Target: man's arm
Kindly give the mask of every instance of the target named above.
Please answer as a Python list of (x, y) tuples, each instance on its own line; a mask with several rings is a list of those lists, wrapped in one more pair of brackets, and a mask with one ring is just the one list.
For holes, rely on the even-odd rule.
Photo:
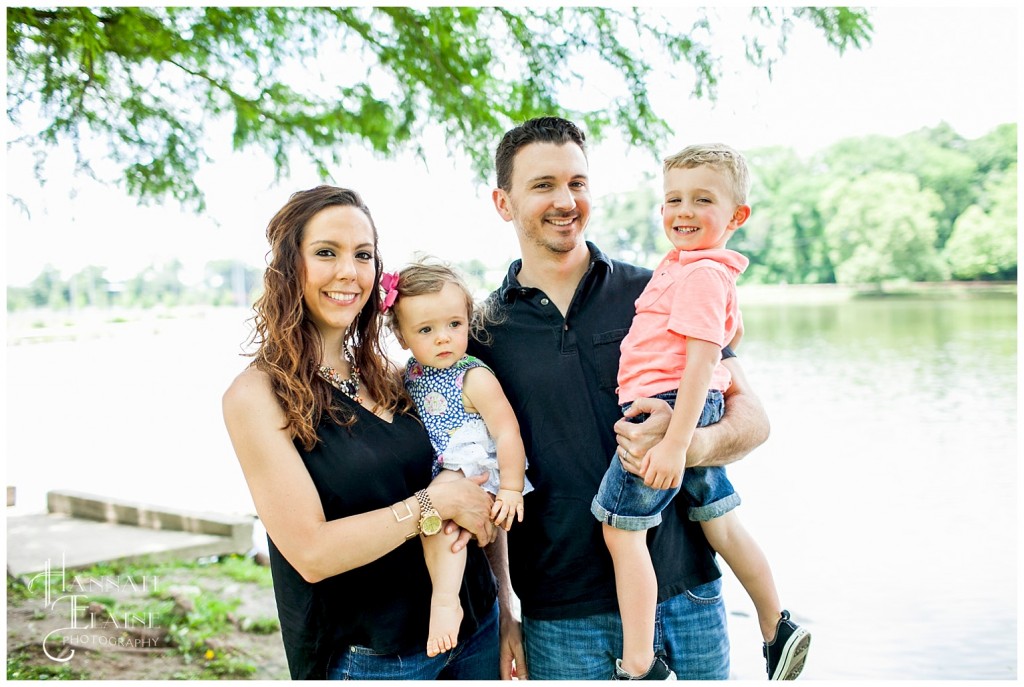
[[(725, 414), (719, 423), (696, 429), (687, 452), (687, 467), (727, 465), (740, 459), (768, 439), (770, 428), (768, 418), (760, 401), (751, 388), (737, 359), (732, 356), (722, 361), (732, 375), (732, 384), (725, 394)], [(666, 402), (656, 399), (636, 399), (626, 416), (632, 416), (642, 412), (652, 414), (647, 421), (636, 425), (621, 418), (615, 425), (620, 460), (627, 471), (639, 475), (639, 468), (644, 455), (663, 438), (671, 417), (671, 410)]]
[(527, 665), (522, 636), (520, 620), (514, 613), (512, 608), (514, 595), (511, 585), (508, 565), (506, 532), (499, 528), (496, 540), (486, 547), (485, 551), (497, 581), (500, 619), (499, 639), (500, 645), (500, 678), (508, 681), (514, 677), (520, 679), (528, 679)]
[(722, 466), (739, 460), (766, 441), (770, 432), (769, 420), (760, 400), (752, 390), (737, 358), (733, 357), (722, 361), (732, 375), (732, 383), (725, 395), (726, 410), (720, 422), (695, 431), (687, 456), (687, 466)]

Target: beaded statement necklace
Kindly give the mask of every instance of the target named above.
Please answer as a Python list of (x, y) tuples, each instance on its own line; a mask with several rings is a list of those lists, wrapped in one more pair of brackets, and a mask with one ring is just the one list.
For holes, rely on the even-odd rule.
[(359, 370), (355, 363), (353, 355), (347, 346), (343, 346), (342, 351), (343, 356), (350, 366), (350, 374), (348, 379), (344, 379), (334, 368), (321, 364), (318, 368), (319, 375), (333, 386), (341, 391), (358, 404), (362, 404), (362, 398), (358, 395), (359, 387)]

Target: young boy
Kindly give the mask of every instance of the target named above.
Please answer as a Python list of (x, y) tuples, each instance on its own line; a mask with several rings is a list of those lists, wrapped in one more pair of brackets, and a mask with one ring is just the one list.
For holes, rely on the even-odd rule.
[(604, 539), (612, 556), (623, 631), (623, 658), (616, 661), (615, 679), (675, 679), (674, 674), (653, 651), (657, 581), (647, 547), (646, 530), (661, 523), (661, 512), (683, 486), (690, 520), (699, 521), (709, 543), (723, 557), (754, 601), (762, 634), (769, 679), (794, 679), (802, 671), (811, 635), (790, 620), (788, 611), (782, 610), (766, 558), (732, 511), (741, 502), (721, 467), (685, 469), (686, 455), (695, 428), (720, 421), (723, 410), (723, 393), (730, 385), (730, 373), (720, 362), (722, 347), (737, 344), (742, 330), (734, 282), (749, 262), (744, 256), (725, 247), (734, 232), (746, 221), (752, 211), (746, 202), (750, 181), (744, 157), (727, 145), (693, 145), (664, 160), (663, 228), (673, 246), (636, 302), (636, 316), (621, 346), (618, 397), (624, 411), (638, 397), (659, 397), (675, 406), (665, 438), (642, 458), (640, 478), (625, 471), (615, 456), (592, 503), (592, 512), (603, 525)]

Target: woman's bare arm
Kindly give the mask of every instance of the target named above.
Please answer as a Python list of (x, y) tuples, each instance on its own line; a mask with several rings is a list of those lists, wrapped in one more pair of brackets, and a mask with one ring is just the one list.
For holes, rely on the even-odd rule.
[[(259, 516), (269, 535), (284, 556), (307, 581), (314, 582), (368, 564), (401, 545), (418, 528), (419, 506), (412, 494), (394, 506), (400, 517), (410, 511), (414, 516), (399, 521), (389, 507), (326, 522), (318, 493), (286, 429), (284, 414), (273, 392), (267, 375), (251, 367), (238, 376), (224, 395), (222, 403), (226, 426)], [(428, 494), (443, 519), (452, 519), (471, 531), (485, 544), (493, 539), (494, 528), (489, 519), (490, 497), (472, 481), (463, 479), (456, 482), (431, 486)]]

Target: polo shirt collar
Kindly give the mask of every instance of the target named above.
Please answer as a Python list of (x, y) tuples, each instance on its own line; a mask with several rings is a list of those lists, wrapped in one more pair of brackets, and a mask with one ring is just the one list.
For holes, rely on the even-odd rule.
[[(515, 260), (511, 263), (504, 282), (497, 292), (502, 302), (509, 303), (515, 298), (529, 290), (521, 286), (518, 280), (518, 274), (522, 266), (522, 258)], [(595, 265), (603, 265), (610, 275), (614, 270), (613, 262), (593, 242), (585, 241), (590, 254), (590, 262), (586, 275), (593, 273)]]
[(666, 257), (666, 261), (670, 263), (677, 263), (682, 266), (706, 259), (711, 259), (741, 273), (745, 270), (749, 263), (748, 258), (731, 249), (724, 248), (720, 249), (711, 249), (696, 251), (684, 251), (677, 249), (670, 250)]

